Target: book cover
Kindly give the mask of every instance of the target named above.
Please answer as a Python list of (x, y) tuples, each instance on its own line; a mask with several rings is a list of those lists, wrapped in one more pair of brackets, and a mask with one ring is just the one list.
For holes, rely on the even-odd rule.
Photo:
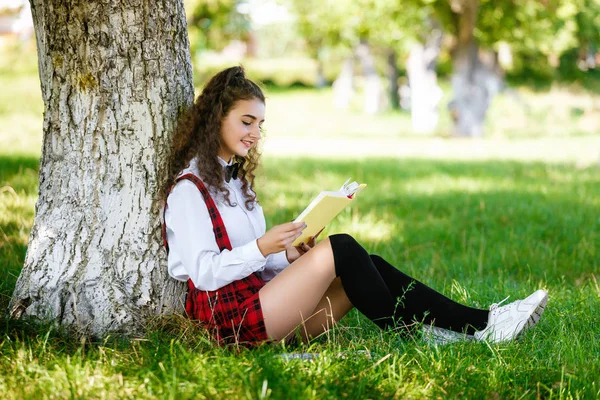
[(302, 242), (306, 243), (332, 220), (349, 204), (354, 200), (356, 196), (366, 185), (353, 182), (349, 183), (349, 178), (338, 191), (322, 191), (293, 222), (305, 222), (307, 226), (300, 237), (294, 241), (293, 246), (297, 246)]

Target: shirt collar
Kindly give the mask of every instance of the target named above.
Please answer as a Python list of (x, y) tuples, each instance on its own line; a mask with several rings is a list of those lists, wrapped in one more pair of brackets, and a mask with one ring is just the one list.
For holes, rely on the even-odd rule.
[(228, 163), (225, 161), (219, 156), (217, 156), (218, 160), (219, 163), (224, 167), (231, 166), (234, 162), (234, 158), (236, 157), (232, 157), (229, 163)]

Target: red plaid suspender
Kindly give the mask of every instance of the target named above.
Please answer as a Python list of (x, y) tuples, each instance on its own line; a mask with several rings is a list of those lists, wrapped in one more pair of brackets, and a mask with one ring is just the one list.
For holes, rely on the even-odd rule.
[[(184, 179), (189, 180), (194, 183), (202, 195), (207, 206), (213, 227), (213, 231), (218, 246), (221, 252), (225, 249), (232, 250), (229, 238), (223, 221), (214, 201), (210, 195), (209, 192), (204, 184), (196, 175), (189, 173), (176, 178), (176, 183)], [(169, 249), (166, 234), (166, 223), (164, 219), (164, 215), (166, 211), (166, 202), (163, 212), (162, 235), (163, 239), (163, 243), (168, 253)], [(170, 192), (172, 188), (168, 190)]]
[[(218, 343), (232, 341), (251, 344), (263, 342), (268, 339), (260, 304), (259, 291), (266, 283), (254, 272), (247, 277), (233, 282), (219, 289), (211, 291), (197, 289), (191, 279), (188, 279), (188, 290), (185, 307), (187, 316), (204, 323)], [(202, 181), (196, 176), (192, 174), (186, 174), (177, 178), (176, 182), (185, 179), (192, 181), (201, 193), (207, 206), (213, 227), (214, 236), (220, 250), (232, 249), (230, 241), (223, 221), (214, 201)], [(166, 224), (164, 220), (165, 205), (162, 228), (163, 241), (168, 253), (168, 244), (166, 238)]]

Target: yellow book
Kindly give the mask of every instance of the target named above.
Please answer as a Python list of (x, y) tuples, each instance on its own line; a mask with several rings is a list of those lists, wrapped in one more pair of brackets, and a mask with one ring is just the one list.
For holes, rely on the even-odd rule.
[(322, 191), (293, 222), (305, 222), (307, 226), (304, 230), (301, 236), (294, 241), (293, 246), (297, 246), (302, 242), (307, 243), (311, 237), (318, 233), (349, 204), (354, 200), (356, 196), (366, 185), (353, 182), (349, 183), (349, 178), (338, 191)]

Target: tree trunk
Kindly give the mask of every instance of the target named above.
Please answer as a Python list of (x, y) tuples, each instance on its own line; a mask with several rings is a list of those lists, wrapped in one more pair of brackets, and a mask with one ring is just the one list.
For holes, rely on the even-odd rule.
[(441, 48), (443, 34), (440, 25), (431, 21), (432, 28), (426, 39), (424, 45), (418, 43), (412, 46), (407, 63), (407, 74), (409, 79), (410, 91), (412, 128), (417, 133), (432, 133), (436, 128), (439, 118), (439, 103), (442, 99), (443, 93), (437, 82), (437, 61)]
[(42, 93), (45, 106), (43, 148), (40, 167), (39, 196), (25, 262), (11, 301), (10, 312), (16, 318), (27, 316), (53, 320), (59, 325), (75, 328), (83, 334), (104, 335), (110, 332), (137, 333), (142, 331), (144, 321), (151, 315), (170, 313), (182, 309), (183, 285), (168, 278), (165, 254), (161, 244), (159, 211), (155, 199), (158, 186), (162, 179), (171, 130), (180, 110), (193, 101), (193, 84), (183, 0), (126, 0), (119, 2), (91, 2), (80, 0), (31, 0), (37, 42)]
[(354, 62), (352, 57), (348, 57), (343, 64), (340, 72), (333, 84), (333, 101), (336, 108), (343, 109), (348, 109), (354, 93)]
[(314, 50), (310, 53), (315, 61), (316, 65), (315, 78), (314, 87), (319, 88), (324, 88), (327, 84), (324, 72), (324, 52), (321, 46), (320, 42), (315, 44), (311, 46)]
[(315, 82), (315, 87), (318, 88), (323, 88), (327, 85), (327, 81), (324, 74), (323, 62), (319, 57), (316, 61), (317, 64)]
[(387, 71), (389, 86), (389, 93), (390, 105), (392, 109), (399, 109), (400, 102), (399, 95), (399, 88), (398, 81), (399, 73), (397, 65), (397, 58), (396, 53), (393, 48), (389, 48), (387, 58)]
[(383, 90), (381, 80), (375, 68), (375, 59), (371, 51), (369, 44), (366, 40), (361, 40), (361, 42), (357, 48), (356, 53), (360, 61), (362, 68), (362, 72), (364, 80), (364, 99), (363, 108), (365, 113), (370, 114), (374, 114), (378, 112), (382, 109), (382, 98)]
[(500, 89), (503, 82), (497, 60), (488, 67), (480, 60), (479, 49), (473, 34), (476, 23), (478, 8), (478, 0), (454, 0), (451, 4), (454, 11), (458, 13), (458, 26), (457, 45), (453, 53), (453, 66), (452, 85), (454, 98), (449, 105), (450, 112), (455, 123), (455, 135), (464, 136), (479, 137), (483, 135), (483, 130), (486, 113), (493, 97)]

